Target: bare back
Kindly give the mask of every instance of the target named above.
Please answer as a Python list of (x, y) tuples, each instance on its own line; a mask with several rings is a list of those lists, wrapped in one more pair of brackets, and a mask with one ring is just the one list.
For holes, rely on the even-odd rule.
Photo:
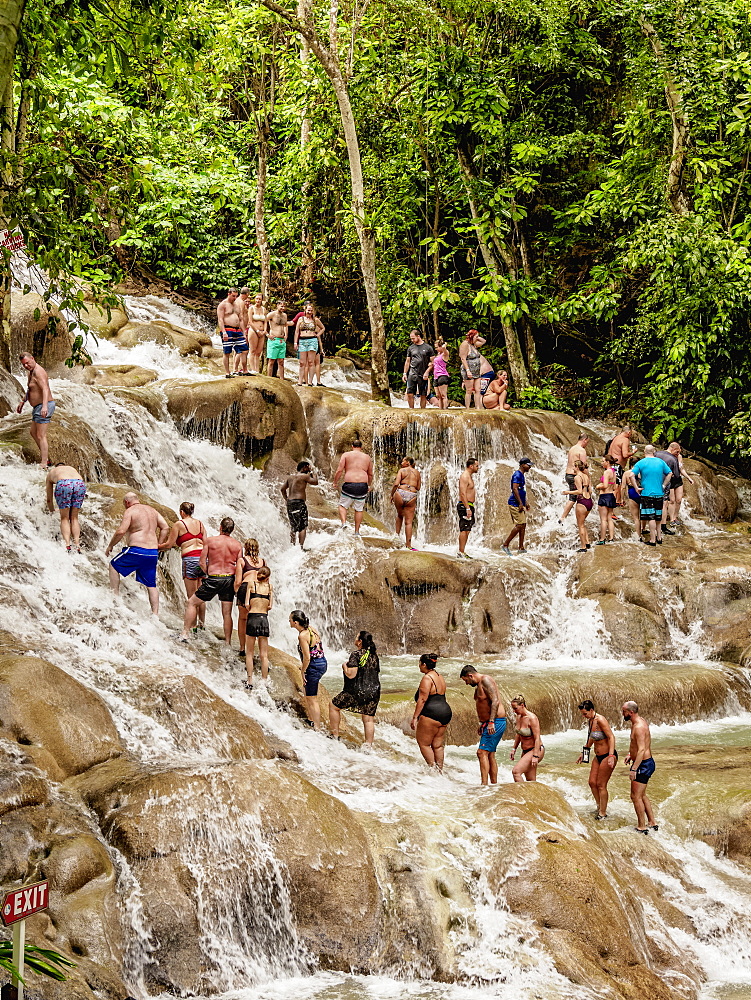
[(578, 443), (569, 449), (567, 462), (566, 475), (571, 475), (575, 473), (576, 469), (575, 465), (576, 461), (587, 462), (587, 455), (586, 448)]
[(419, 491), (421, 487), (421, 477), (419, 472), (415, 469), (411, 467), (399, 468), (394, 482), (394, 486), (415, 492)]
[(286, 492), (286, 498), (290, 500), (306, 500), (306, 491), (308, 485), (318, 485), (318, 480), (317, 476), (310, 473), (294, 473), (288, 477), (285, 484)]
[(126, 529), (126, 539), (128, 545), (152, 550), (158, 548), (158, 528), (161, 532), (168, 527), (162, 516), (153, 508), (146, 504), (136, 503), (129, 507), (124, 515), (123, 524)]
[(610, 457), (620, 466), (625, 467), (627, 460), (631, 453), (631, 449), (630, 440), (625, 433), (617, 434), (613, 439), (610, 446)]
[(367, 454), (357, 448), (348, 452), (343, 455), (340, 464), (343, 464), (343, 481), (351, 483), (368, 483), (372, 477), (372, 460)]
[(80, 480), (83, 478), (76, 469), (71, 466), (64, 465), (55, 467), (49, 470), (47, 477), (48, 481), (53, 484), (63, 480)]
[(238, 558), (242, 551), (242, 546), (239, 541), (226, 534), (211, 537), (207, 540), (204, 547), (207, 561), (207, 571), (209, 575), (222, 576), (234, 575)]
[(641, 749), (644, 751), (643, 759), (647, 759), (651, 757), (651, 735), (648, 723), (643, 718), (639, 718), (632, 722), (630, 741), (629, 755), (633, 761)]

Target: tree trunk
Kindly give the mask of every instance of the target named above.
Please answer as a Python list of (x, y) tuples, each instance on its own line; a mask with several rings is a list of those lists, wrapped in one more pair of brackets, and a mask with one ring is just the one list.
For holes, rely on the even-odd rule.
[[(310, 293), (314, 279), (314, 261), (311, 216), (310, 182), (305, 163), (305, 153), (310, 141), (311, 123), (309, 108), (309, 95), (306, 87), (305, 104), (300, 133), (300, 149), (303, 156), (305, 175), (301, 191), (303, 204), (302, 209), (301, 241), (303, 266), (302, 277), (306, 295)], [(303, 80), (310, 82), (310, 74), (308, 65), (310, 57), (310, 45), (304, 34), (301, 39), (300, 60)], [(298, 0), (297, 15), (302, 25), (311, 18), (310, 0)]]
[[(472, 183), (474, 179), (474, 172), (466, 153), (459, 147), (457, 152), (478, 244), (487, 269), (499, 281), (501, 277), (500, 265), (483, 232), (472, 190)], [(516, 330), (510, 321), (502, 318), (502, 325), (508, 360), (509, 372), (517, 393), (530, 386), (529, 377)]]
[(685, 188), (683, 176), (689, 132), (687, 119), (683, 110), (682, 95), (668, 66), (660, 38), (650, 22), (642, 18), (640, 22), (641, 30), (649, 41), (656, 59), (663, 73), (666, 100), (672, 123), (672, 152), (666, 187), (667, 200), (675, 213), (680, 216), (687, 216), (693, 209), (691, 198)]
[[(432, 278), (434, 285), (438, 285), (440, 281), (440, 248), (438, 244), (438, 237), (440, 222), (440, 198), (438, 189), (436, 184), (434, 207), (434, 214), (432, 227), (434, 244), (432, 266), (433, 273)], [(433, 319), (434, 335), (437, 340), (440, 336), (439, 319), (439, 309), (433, 308)]]
[(259, 250), (261, 274), (261, 293), (267, 301), (270, 293), (270, 250), (265, 222), (265, 197), (267, 182), (268, 139), (264, 136), (259, 138), (257, 172), (257, 181), (254, 216), (256, 240)]

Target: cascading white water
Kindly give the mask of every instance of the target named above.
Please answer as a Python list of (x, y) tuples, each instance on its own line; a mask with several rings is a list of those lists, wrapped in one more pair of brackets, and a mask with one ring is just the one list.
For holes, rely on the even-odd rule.
[[(458, 984), (432, 983), (414, 965), (373, 977), (310, 972), (309, 957), (296, 939), (289, 908), (290, 885), (268, 844), (259, 839), (256, 821), (223, 804), (209, 824), (205, 807), (187, 811), (183, 859), (195, 877), (197, 906), (217, 932), (206, 932), (198, 943), (213, 990), (222, 989), (227, 1000), (402, 997), (442, 1000), (532, 1000), (599, 1000), (599, 995), (564, 978), (528, 923), (515, 916), (489, 886), (487, 858), (494, 831), (467, 826), (478, 796), (475, 750), (449, 747), (445, 778), (422, 770), (413, 741), (391, 726), (378, 727), (379, 750), (371, 758), (302, 729), (294, 718), (278, 711), (262, 686), (250, 697), (241, 690), (237, 660), (216, 661), (212, 636), (189, 649), (176, 645), (169, 631), (179, 628), (182, 599), (177, 554), (162, 557), (164, 600), (161, 622), (149, 618), (140, 588), (126, 581), (120, 602), (106, 591), (104, 500), (93, 490), (83, 512), (89, 546), (82, 556), (68, 556), (56, 540), (56, 519), (43, 512), (42, 482), (38, 470), (11, 459), (0, 469), (0, 499), (4, 528), (0, 544), (1, 626), (26, 640), (33, 649), (102, 694), (131, 753), (140, 760), (190, 768), (204, 775), (221, 766), (221, 755), (208, 739), (188, 743), (135, 702), (135, 671), (153, 674), (155, 684), (173, 675), (196, 675), (218, 695), (296, 749), (301, 773), (356, 811), (384, 817), (409, 816), (417, 823), (464, 823), (464, 835), (451, 832), (451, 856), (435, 851), (465, 886), (462, 900), (452, 901)], [(326, 633), (340, 634), (343, 589), (361, 558), (351, 539), (323, 531), (310, 533), (311, 558), (289, 545), (287, 524), (258, 472), (238, 466), (230, 452), (204, 441), (182, 439), (165, 412), (159, 418), (117, 396), (56, 381), (54, 389), (63, 406), (93, 427), (106, 449), (146, 494), (175, 509), (183, 498), (195, 501), (197, 515), (214, 527), (225, 513), (235, 516), (239, 536), (254, 535), (272, 568), (277, 601), (271, 616), (272, 643), (293, 652), (293, 638), (285, 618), (293, 605), (312, 609)], [(677, 879), (645, 867), (644, 871), (694, 923), (695, 931), (670, 927), (664, 932), (693, 954), (712, 980), (751, 982), (750, 931), (745, 918), (751, 893), (744, 871), (668, 824), (662, 845), (683, 875)], [(590, 603), (569, 597), (568, 570), (541, 568), (539, 603), (514, 605), (517, 664), (572, 663), (594, 658), (613, 660), (606, 633)], [(404, 448), (421, 462), (437, 455), (449, 470), (449, 491), (469, 448), (483, 460), (480, 495), (491, 472), (519, 457), (518, 441), (498, 440), (484, 430), (458, 443), (451, 435), (433, 442), (418, 427)], [(542, 438), (534, 447), (548, 467), (535, 469), (542, 554), (555, 553), (562, 453)], [(127, 969), (133, 991), (144, 998), (143, 976), (150, 959), (149, 929), (144, 923), (137, 880), (120, 864), (120, 893), (132, 937)], [(555, 779), (582, 815), (590, 806), (585, 780)], [(246, 894), (218, 897), (210, 879), (217, 870)], [(174, 374), (175, 354), (156, 347), (151, 356), (161, 375)], [(613, 813), (626, 825), (632, 822), (629, 802), (622, 797)], [(483, 547), (480, 533), (475, 550), (490, 561), (499, 557)], [(209, 605), (209, 624), (219, 625), (218, 609)], [(733, 976), (721, 966), (733, 954)], [(336, 655), (331, 655), (331, 677), (338, 675)], [(505, 757), (500, 780), (510, 780)], [(655, 746), (671, 735), (655, 733)], [(616, 827), (604, 836), (624, 836)]]

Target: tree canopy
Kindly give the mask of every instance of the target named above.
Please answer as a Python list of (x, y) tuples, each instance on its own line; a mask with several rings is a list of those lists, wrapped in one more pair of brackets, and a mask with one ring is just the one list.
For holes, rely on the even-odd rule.
[[(488, 336), (493, 361), (510, 369), (518, 403), (626, 418), (663, 439), (674, 437), (726, 460), (751, 460), (749, 325), (751, 210), (751, 30), (747, 0), (718, 0), (710, 5), (574, 0), (419, 0), (407, 6), (388, 0), (227, 0), (149, 0), (26, 0), (15, 49), (15, 84), (5, 92), (2, 210), (7, 227), (21, 226), (31, 251), (53, 276), (78, 275), (104, 289), (122, 279), (156, 275), (178, 288), (216, 294), (229, 284), (261, 284), (264, 258), (269, 290), (300, 300), (309, 286), (327, 307), (338, 345), (369, 351), (374, 312), (364, 281), (363, 233), (371, 240), (389, 369), (396, 384), (411, 326), (455, 345), (472, 325)], [(341, 100), (315, 39), (336, 57), (361, 157), (362, 205), (356, 208), (351, 153)], [(295, 29), (305, 22), (313, 27), (307, 40)], [(14, 40), (0, 23), (0, 41)]]

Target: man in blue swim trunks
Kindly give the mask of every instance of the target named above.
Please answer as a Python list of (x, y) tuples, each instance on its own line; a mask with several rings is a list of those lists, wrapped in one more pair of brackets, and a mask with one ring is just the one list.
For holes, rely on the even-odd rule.
[(120, 525), (114, 534), (105, 552), (108, 557), (116, 545), (127, 535), (127, 546), (110, 562), (109, 569), (110, 584), (115, 596), (119, 594), (120, 576), (126, 577), (135, 573), (137, 582), (146, 587), (152, 612), (158, 615), (159, 601), (156, 578), (158, 555), (158, 546), (166, 542), (169, 535), (169, 527), (163, 516), (152, 507), (142, 502), (134, 492), (128, 492), (124, 498), (125, 511)]
[(247, 336), (248, 321), (247, 312), (242, 303), (238, 298), (238, 288), (230, 288), (226, 297), (217, 307), (217, 323), (222, 340), (223, 360), (225, 372), (225, 378), (230, 378), (234, 375), (230, 370), (230, 360), (233, 350), (239, 357), (242, 370), (236, 373), (241, 376), (248, 375), (247, 362), (249, 347)]
[(497, 783), (498, 770), (495, 754), (499, 743), (503, 736), (507, 725), (505, 713), (495, 681), (489, 675), (481, 674), (471, 665), (466, 665), (461, 669), (460, 677), (465, 684), (475, 689), (474, 699), (479, 722), (478, 731), (480, 738), (477, 754), (480, 766), (481, 780), (482, 784)]
[(31, 436), (38, 446), (40, 451), (40, 463), (42, 468), (46, 470), (48, 465), (47, 427), (55, 411), (56, 405), (53, 399), (46, 370), (38, 364), (30, 352), (23, 352), (18, 356), (22, 366), (28, 373), (28, 382), (26, 394), (17, 408), (17, 413), (21, 413), (27, 400), (32, 407), (32, 422), (30, 430)]
[(631, 724), (630, 750), (623, 763), (630, 765), (631, 797), (637, 817), (637, 831), (646, 835), (650, 829), (657, 833), (658, 828), (654, 816), (650, 801), (646, 794), (646, 786), (655, 770), (655, 764), (651, 750), (651, 736), (649, 726), (645, 719), (640, 716), (637, 703), (630, 701), (623, 704), (622, 709), (623, 720)]

